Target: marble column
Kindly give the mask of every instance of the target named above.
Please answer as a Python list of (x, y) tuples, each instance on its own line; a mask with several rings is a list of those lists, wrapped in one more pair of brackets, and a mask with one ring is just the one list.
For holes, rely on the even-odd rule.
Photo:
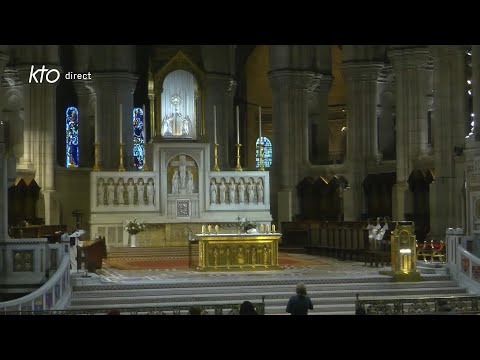
[(471, 61), (472, 67), (472, 88), (473, 112), (475, 115), (474, 119), (475, 121), (474, 134), (474, 138), (476, 142), (480, 142), (480, 45), (472, 45), (472, 57)]
[(273, 131), (272, 150), (273, 154), (271, 170), (274, 174), (271, 178), (273, 192), (278, 192), (277, 205), (277, 217), (279, 224), (283, 221), (292, 221), (294, 215), (298, 213), (298, 202), (296, 188), (303, 170), (308, 166), (307, 126), (308, 122), (308, 90), (314, 76), (312, 72), (289, 70), (276, 70), (269, 73), (270, 84), (272, 89), (273, 109)]
[[(308, 150), (310, 164), (329, 164), (329, 132), (328, 109), (328, 95), (332, 82), (332, 75), (315, 74), (312, 79), (313, 83), (309, 92), (309, 103), (308, 108), (309, 116), (308, 133), (309, 135), (306, 143), (310, 146)], [(314, 127), (316, 131), (312, 133)]]
[(394, 99), (393, 76), (391, 67), (384, 67), (384, 68), (381, 72), (378, 81), (378, 91), (379, 97), (378, 102), (379, 106), (377, 114), (379, 119), (378, 130), (378, 145), (379, 159), (386, 160), (394, 160), (395, 156), (395, 141), (394, 106), (395, 104)]
[(360, 219), (362, 214), (366, 214), (366, 199), (362, 184), (366, 176), (369, 163), (376, 163), (378, 157), (377, 134), (377, 80), (383, 64), (375, 62), (347, 62), (342, 64), (347, 93), (347, 154), (346, 163), (348, 170), (348, 187), (344, 192), (344, 221), (356, 221)]
[(96, 73), (93, 82), (93, 87), (97, 97), (97, 105), (98, 121), (99, 127), (98, 131), (100, 142), (100, 156), (99, 163), (102, 170), (109, 171), (113, 171), (118, 170), (119, 165), (120, 139), (120, 104), (122, 104), (122, 123), (123, 161), (124, 166), (127, 171), (134, 169), (133, 164), (133, 127), (132, 122), (133, 100), (133, 95), (138, 78), (130, 73)]
[(79, 167), (92, 167), (94, 163), (94, 125), (95, 121), (94, 116), (96, 115), (90, 113), (90, 104), (92, 96), (93, 96), (91, 87), (87, 87), (84, 81), (76, 80), (73, 83), (78, 99), (79, 121)]
[(466, 106), (467, 95), (466, 90), (465, 59), (466, 47), (462, 46), (431, 46), (434, 63), (434, 89), (435, 123), (433, 127), (434, 145), (435, 180), (430, 187), (430, 219), (432, 236), (441, 237), (447, 227), (462, 227), (466, 224), (463, 217), (464, 199), (463, 193), (464, 181), (464, 160), (463, 149), (465, 145), (465, 138), (466, 132), (465, 121), (468, 117)]
[(236, 89), (236, 84), (233, 78), (229, 75), (225, 74), (210, 73), (206, 75), (205, 105), (204, 112), (205, 119), (206, 135), (211, 145), (210, 151), (211, 153), (211, 164), (214, 165), (214, 130), (213, 107), (216, 106), (216, 123), (217, 141), (219, 145), (219, 166), (221, 170), (229, 170), (233, 164), (235, 164), (234, 160), (236, 155), (235, 149), (236, 139), (236, 133), (234, 111), (234, 97)]
[(426, 101), (427, 73), (426, 67), (429, 57), (429, 50), (423, 46), (419, 48), (395, 48), (389, 51), (389, 56), (391, 60), (395, 77), (396, 117), (396, 183), (393, 188), (392, 195), (392, 215), (395, 220), (404, 220), (406, 214), (412, 213), (413, 197), (409, 189), (407, 181), (414, 167), (414, 163), (417, 158), (428, 154), (427, 124), (427, 105)]

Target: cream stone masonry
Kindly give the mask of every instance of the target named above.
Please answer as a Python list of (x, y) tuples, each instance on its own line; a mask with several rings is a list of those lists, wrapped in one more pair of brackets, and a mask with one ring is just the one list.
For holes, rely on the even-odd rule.
[[(127, 222), (134, 219), (155, 226), (163, 224), (170, 244), (179, 242), (178, 236), (184, 236), (176, 224), (189, 228), (192, 223), (203, 224), (208, 222), (225, 223), (234, 223), (240, 218), (247, 218), (262, 224), (270, 224), (272, 220), (270, 212), (270, 180), (268, 171), (210, 171), (210, 145), (206, 143), (178, 142), (166, 142), (152, 143), (153, 151), (153, 172), (91, 172), (90, 177), (90, 233), (106, 237), (107, 245), (126, 246), (129, 242), (129, 235), (124, 229)], [(139, 235), (137, 245), (159, 243), (147, 234)], [(153, 231), (150, 236), (161, 236)], [(230, 191), (233, 191), (233, 203), (231, 199)], [(220, 186), (223, 180), (225, 188)]]

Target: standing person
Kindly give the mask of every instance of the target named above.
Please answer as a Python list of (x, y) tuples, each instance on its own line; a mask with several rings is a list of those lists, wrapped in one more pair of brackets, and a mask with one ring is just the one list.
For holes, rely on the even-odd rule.
[(220, 203), (223, 204), (226, 202), (226, 186), (223, 179), (222, 178), (220, 185), (219, 184), (220, 196)]
[(286, 308), (286, 312), (290, 313), (292, 315), (307, 315), (309, 310), (313, 310), (313, 304), (311, 300), (307, 295), (306, 286), (302, 283), (298, 283), (296, 287), (296, 294), (290, 297)]
[(258, 314), (253, 304), (249, 301), (244, 301), (241, 305), (239, 311), (239, 315), (258, 315)]

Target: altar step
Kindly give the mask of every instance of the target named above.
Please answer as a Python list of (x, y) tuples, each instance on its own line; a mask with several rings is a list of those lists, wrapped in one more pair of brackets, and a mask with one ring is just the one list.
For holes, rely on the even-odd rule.
[[(184, 257), (188, 257), (189, 251), (188, 246), (172, 246), (170, 247), (110, 247), (107, 252), (107, 256), (109, 259), (116, 258), (122, 259), (129, 258), (161, 258)], [(198, 246), (191, 246), (192, 255), (198, 255)]]
[(466, 290), (457, 286), (456, 282), (449, 280), (447, 276), (429, 275), (423, 275), (423, 282), (404, 283), (392, 282), (386, 277), (376, 276), (369, 278), (277, 279), (249, 280), (216, 280), (216, 279), (180, 282), (176, 281), (156, 283), (148, 282), (132, 284), (94, 284), (75, 286), (69, 310), (90, 309), (134, 308), (156, 306), (162, 307), (180, 305), (185, 306), (209, 304), (239, 304), (246, 300), (254, 302), (260, 302), (265, 299), (266, 314), (284, 314), (286, 305), (290, 296), (294, 293), (295, 286), (298, 281), (305, 281), (308, 293), (314, 304), (314, 310), (311, 314), (354, 314), (356, 293), (362, 298), (389, 298), (455, 296), (466, 294)]

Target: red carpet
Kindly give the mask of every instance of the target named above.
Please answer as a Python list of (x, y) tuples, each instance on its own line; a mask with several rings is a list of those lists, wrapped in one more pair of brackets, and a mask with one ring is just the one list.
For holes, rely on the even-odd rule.
[[(104, 263), (111, 267), (121, 270), (132, 270), (155, 269), (188, 269), (188, 258), (167, 259), (169, 258), (161, 259), (118, 259), (108, 259), (104, 260)], [(279, 256), (279, 266), (298, 266), (321, 265), (326, 265), (328, 264), (320, 260), (309, 260), (298, 258), (291, 256)]]

